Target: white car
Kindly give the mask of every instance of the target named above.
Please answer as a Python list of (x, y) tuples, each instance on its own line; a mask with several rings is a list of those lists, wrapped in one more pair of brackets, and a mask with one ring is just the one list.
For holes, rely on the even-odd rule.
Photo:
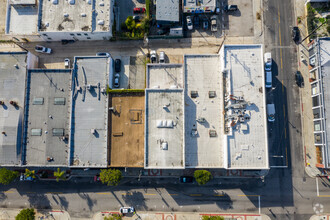
[(69, 58), (65, 58), (64, 62), (65, 66), (65, 68), (70, 68), (70, 59)]
[(134, 213), (134, 208), (132, 207), (121, 207), (119, 211), (119, 212), (123, 214)]
[(192, 21), (190, 16), (188, 16), (186, 17), (187, 25), (188, 30), (192, 30), (193, 28), (193, 26)]
[(212, 16), (211, 19), (211, 30), (212, 32), (216, 32), (217, 30), (217, 17), (216, 16)]
[(51, 54), (52, 50), (51, 48), (43, 47), (45, 46), (36, 45), (35, 48), (36, 53), (37, 52)]
[(156, 63), (157, 61), (157, 54), (155, 50), (152, 50), (150, 53), (150, 59), (152, 63)]

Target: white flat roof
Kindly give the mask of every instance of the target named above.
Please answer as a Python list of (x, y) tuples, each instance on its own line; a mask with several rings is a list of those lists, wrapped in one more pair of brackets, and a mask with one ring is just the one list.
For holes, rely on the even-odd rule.
[[(15, 165), (21, 165), (21, 159), (23, 122), (24, 96), (25, 92), (26, 66), (26, 62), (27, 52), (19, 52), (17, 53), (0, 53), (0, 101), (4, 101), (4, 105), (0, 105), (0, 131), (5, 133), (6, 135), (0, 134), (0, 165), (14, 166)], [(19, 107), (16, 107), (10, 104), (10, 101), (15, 101)], [(17, 69), (15, 66), (17, 63)]]
[(107, 166), (107, 149), (108, 99), (106, 93), (102, 93), (101, 89), (105, 89), (108, 82), (110, 66), (110, 58), (106, 57), (75, 57), (75, 66), (73, 78), (73, 87), (71, 129), (71, 160), (72, 166), (85, 167), (83, 166), (94, 167), (103, 167)]
[(183, 132), (184, 126), (183, 93), (183, 89), (169, 89), (165, 90), (159, 89), (146, 89), (145, 97), (146, 99), (146, 107), (145, 112), (146, 116), (145, 129), (145, 168), (170, 168), (174, 169), (179, 168), (184, 168), (184, 136)]
[[(222, 78), (220, 70), (220, 55), (185, 55), (184, 58), (185, 80), (185, 134), (186, 148), (185, 150), (186, 166), (191, 168), (196, 167), (211, 167), (209, 168), (223, 167), (223, 104), (223, 87)], [(197, 91), (198, 95), (195, 99), (191, 95), (191, 91)], [(216, 137), (210, 137), (209, 132), (216, 131)], [(211, 98), (209, 96), (209, 92), (215, 92), (215, 97)], [(197, 118), (204, 118), (206, 122), (197, 122)]]
[(7, 27), (6, 34), (19, 35), (28, 35), (37, 34), (38, 14), (38, 7), (33, 6), (27, 7), (16, 7), (12, 5), (10, 5), (7, 13), (9, 13), (6, 23), (7, 23)]
[(225, 149), (228, 153), (228, 169), (269, 169), (268, 156), (268, 148), (267, 125), (265, 99), (265, 80), (263, 68), (263, 51), (261, 45), (225, 45), (219, 52), (223, 59), (223, 69), (228, 70), (225, 75), (227, 100), (230, 100), (226, 104), (227, 107), (236, 103), (243, 103), (238, 101), (239, 97), (248, 102), (245, 113), (240, 109), (235, 111), (230, 107), (226, 112), (227, 116), (235, 114), (250, 118), (241, 123), (237, 122), (238, 117), (234, 117), (226, 123), (229, 130), (225, 143), (227, 147)]
[(162, 89), (177, 88), (183, 88), (183, 75), (182, 70), (183, 72), (182, 65), (180, 64), (148, 64), (147, 67), (147, 88), (158, 88)]
[[(84, 1), (78, 0), (71, 0), (67, 1), (63, 0), (39, 0), (39, 4), (42, 8), (41, 15), (41, 24), (40, 31), (51, 32), (83, 32), (102, 31), (106, 32), (110, 30), (110, 19), (112, 11), (112, 7), (113, 1), (111, 0), (106, 1), (100, 0), (88, 0)], [(102, 26), (98, 23), (103, 21)], [(55, 1), (58, 4), (54, 4)]]

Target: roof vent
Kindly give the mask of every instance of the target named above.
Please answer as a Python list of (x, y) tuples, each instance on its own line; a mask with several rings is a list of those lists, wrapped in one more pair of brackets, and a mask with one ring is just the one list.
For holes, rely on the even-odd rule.
[(69, 17), (69, 15), (70, 14), (66, 13), (65, 12), (64, 17)]
[(98, 25), (104, 25), (104, 20), (98, 20)]
[(86, 13), (81, 13), (81, 17), (86, 17)]

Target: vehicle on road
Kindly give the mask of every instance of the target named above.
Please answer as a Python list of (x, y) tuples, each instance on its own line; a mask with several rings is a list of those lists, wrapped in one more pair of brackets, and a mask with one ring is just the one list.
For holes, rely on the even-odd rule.
[(208, 18), (204, 17), (206, 18), (203, 18), (203, 23), (202, 21), (203, 26), (203, 29), (207, 30), (208, 28), (208, 23), (209, 25)]
[(196, 29), (198, 29), (200, 24), (200, 19), (198, 15), (196, 15), (193, 17), (194, 21), (194, 25)]
[(116, 59), (114, 63), (115, 71), (116, 73), (117, 71), (117, 73), (121, 71), (121, 60), (120, 59)]
[(266, 71), (266, 80), (265, 87), (267, 88), (271, 88), (272, 86), (272, 72), (270, 71)]
[(120, 76), (117, 72), (117, 74), (115, 74), (114, 82), (114, 86), (115, 88), (119, 88), (120, 87), (120, 83), (119, 78), (120, 80)]
[(133, 11), (133, 13), (145, 13), (146, 9), (144, 8), (134, 8)]
[(157, 54), (155, 50), (152, 50), (150, 54), (150, 57), (151, 63), (156, 63), (157, 61)]
[(269, 122), (274, 122), (275, 120), (275, 105), (273, 104), (267, 104), (267, 118)]
[(212, 32), (216, 32), (217, 30), (217, 18), (215, 15), (211, 17), (211, 30)]
[(28, 177), (27, 178), (23, 172), (20, 176), (20, 181), (34, 181), (34, 178), (30, 176)]
[(305, 87), (304, 86), (304, 79), (300, 71), (297, 71), (295, 74), (295, 80), (297, 85), (301, 88)]
[(190, 16), (188, 16), (186, 17), (187, 25), (188, 30), (192, 30), (193, 28), (193, 26), (192, 21)]
[(224, 11), (226, 12), (230, 11), (234, 11), (238, 10), (238, 6), (236, 5), (227, 5), (224, 7)]
[(40, 45), (36, 45), (35, 47), (35, 51), (38, 52), (42, 53), (51, 54), (52, 53), (52, 49), (50, 48), (45, 47)]
[(70, 68), (70, 59), (69, 58), (65, 58), (64, 62), (65, 68)]
[(189, 176), (181, 176), (179, 179), (181, 183), (192, 183), (193, 181), (193, 177)]
[(135, 211), (133, 207), (121, 207), (119, 210), (119, 212), (123, 214), (134, 213), (134, 211)]
[(106, 52), (99, 52), (95, 55), (98, 56), (103, 56), (110, 57), (110, 54)]
[(272, 60), (271, 53), (269, 52), (264, 54), (265, 69), (267, 71), (271, 71), (272, 64)]
[(291, 33), (293, 41), (296, 42), (300, 41), (299, 40), (299, 36), (300, 32), (298, 26), (297, 28), (296, 26), (292, 28), (292, 33)]
[(159, 54), (159, 63), (165, 63), (165, 52), (163, 51), (162, 50)]

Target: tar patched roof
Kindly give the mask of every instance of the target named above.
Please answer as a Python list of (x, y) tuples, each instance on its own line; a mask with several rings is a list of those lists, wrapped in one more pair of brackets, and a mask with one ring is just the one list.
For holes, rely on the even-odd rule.
[(88, 0), (84, 1), (78, 0), (39, 0), (39, 4), (41, 8), (41, 12), (39, 15), (41, 26), (39, 27), (40, 31), (53, 32), (61, 31), (66, 32), (79, 32), (86, 31), (90, 32), (95, 31), (109, 31), (110, 25), (110, 19), (112, 11), (112, 7), (113, 1), (111, 0), (106, 1), (98, 0)]
[(261, 45), (225, 45), (220, 52), (223, 62), (223, 68), (222, 73), (224, 74), (225, 86), (225, 115), (226, 123), (225, 128), (227, 135), (224, 144), (228, 156), (227, 161), (229, 169), (269, 169), (268, 158), (268, 143), (265, 98), (265, 81), (263, 67), (263, 54)]
[[(185, 82), (185, 133), (186, 147), (185, 151), (186, 155), (186, 167), (224, 167), (223, 158), (223, 129), (223, 88), (222, 77), (220, 69), (220, 59), (219, 55), (184, 55)], [(215, 135), (210, 135), (214, 133), (215, 131)], [(211, 92), (214, 96), (210, 95)]]
[[(26, 73), (26, 59), (27, 53), (23, 52), (18, 53), (0, 53), (0, 99), (3, 103), (0, 107), (0, 165), (7, 165), (12, 166), (21, 164), (22, 130), (24, 101), (24, 97), (25, 91), (24, 92)], [(10, 100), (16, 102), (17, 106), (10, 104)]]
[(25, 164), (29, 166), (68, 166), (68, 141), (69, 137), (70, 95), (70, 88), (71, 70), (39, 70), (29, 70), (28, 74), (27, 97), (25, 127), (26, 156), (25, 160)]
[(70, 149), (71, 161), (70, 163), (74, 166), (83, 167), (103, 167), (107, 166), (107, 135), (108, 113), (108, 101), (106, 93), (106, 85), (109, 84), (110, 57), (76, 57), (72, 85), (72, 104), (71, 127), (71, 145)]
[(160, 0), (162, 1), (157, 1), (156, 8), (156, 20), (159, 21), (180, 22), (179, 21), (179, 0)]

